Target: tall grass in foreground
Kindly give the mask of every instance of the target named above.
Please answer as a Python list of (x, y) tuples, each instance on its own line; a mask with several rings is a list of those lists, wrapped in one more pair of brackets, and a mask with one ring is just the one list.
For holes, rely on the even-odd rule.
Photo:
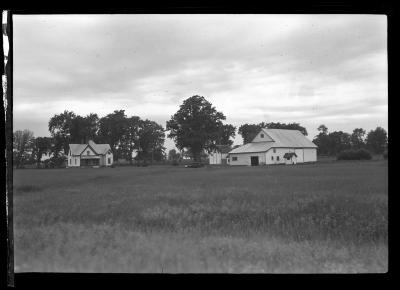
[(368, 161), (310, 165), (249, 168), (211, 168), (189, 169), (172, 167), (168, 168), (132, 168), (50, 171), (45, 174), (25, 170), (15, 172), (15, 254), (16, 271), (150, 272), (387, 272), (387, 162)]

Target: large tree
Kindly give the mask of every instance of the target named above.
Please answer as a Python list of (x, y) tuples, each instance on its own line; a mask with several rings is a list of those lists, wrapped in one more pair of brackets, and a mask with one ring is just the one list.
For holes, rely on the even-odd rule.
[(159, 161), (165, 158), (164, 147), (165, 134), (164, 129), (161, 125), (153, 121), (145, 119), (147, 120), (139, 120), (138, 138), (137, 145), (138, 153), (136, 159), (141, 160), (145, 162), (149, 159)]
[(328, 133), (328, 129), (325, 125), (321, 124), (317, 129), (319, 132), (319, 134), (314, 138), (313, 143), (317, 145), (318, 146), (317, 151), (319, 155), (329, 155), (330, 151), (330, 147), (329, 149), (330, 143)]
[(357, 149), (363, 148), (365, 145), (364, 137), (366, 133), (366, 132), (364, 129), (360, 128), (355, 128), (352, 133), (351, 136), (351, 144), (352, 148)]
[(119, 156), (118, 156), (121, 150), (118, 150), (123, 140), (124, 135), (126, 131), (127, 125), (127, 117), (125, 114), (125, 110), (115, 110), (113, 113), (109, 114), (99, 120), (99, 131), (98, 133), (100, 141), (109, 144), (115, 156), (113, 157), (117, 160)]
[(31, 159), (34, 143), (34, 133), (31, 131), (26, 129), (24, 130), (18, 130), (13, 133), (13, 161), (17, 168), (23, 167), (24, 164), (30, 159)]
[(168, 136), (174, 140), (178, 149), (183, 150), (184, 148), (189, 149), (192, 153), (194, 161), (200, 161), (201, 152), (205, 150), (209, 152), (214, 149), (217, 141), (222, 123), (226, 118), (222, 112), (218, 112), (215, 107), (202, 96), (195, 95), (183, 101), (183, 103), (178, 110), (167, 123), (166, 129), (170, 131)]
[[(49, 122), (48, 127), (51, 134), (57, 144), (57, 151), (60, 144), (65, 155), (68, 151), (69, 143), (71, 143), (71, 134), (73, 130), (73, 121), (76, 117), (75, 112), (65, 110), (64, 112), (58, 115), (57, 114), (52, 117)], [(59, 151), (54, 153), (59, 154)]]
[(139, 131), (141, 127), (141, 120), (138, 116), (133, 116), (126, 119), (126, 123), (125, 130), (124, 134), (122, 135), (120, 147), (122, 156), (126, 159), (132, 164), (133, 159), (132, 157), (134, 150), (139, 148)]
[(233, 143), (233, 140), (229, 139), (235, 137), (236, 126), (235, 128), (233, 125), (227, 124), (223, 124), (219, 129), (218, 137), (217, 138), (216, 145), (230, 145), (230, 147)]
[(246, 144), (251, 142), (262, 128), (260, 124), (246, 124), (248, 123), (241, 125), (238, 130), (239, 135), (241, 135), (243, 139), (243, 144)]
[(35, 137), (34, 144), (33, 153), (35, 157), (38, 168), (39, 166), (42, 156), (46, 153), (50, 153), (52, 148), (52, 138), (46, 137), (37, 137), (36, 139)]
[(285, 124), (287, 123), (274, 122), (266, 123), (264, 124), (263, 122), (259, 124), (262, 128), (275, 129), (280, 129), (299, 130), (303, 135), (307, 136), (308, 134), (306, 128), (302, 126), (298, 123), (291, 123)]
[(329, 154), (331, 155), (335, 155), (340, 152), (344, 150), (349, 149), (351, 148), (351, 144), (350, 140), (351, 140), (350, 134), (346, 133), (342, 131), (335, 131), (328, 134), (329, 140)]
[(368, 149), (377, 154), (379, 154), (383, 153), (386, 148), (388, 140), (387, 132), (382, 128), (378, 126), (375, 130), (371, 130), (368, 134), (366, 138), (366, 145)]

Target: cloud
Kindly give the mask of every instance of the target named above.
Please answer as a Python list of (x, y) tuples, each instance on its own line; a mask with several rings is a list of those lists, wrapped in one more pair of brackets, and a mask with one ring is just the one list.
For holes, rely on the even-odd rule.
[(167, 15), (14, 15), (14, 116), (16, 127), (32, 125), (32, 131), (44, 132), (50, 117), (66, 109), (81, 114), (96, 112), (102, 117), (116, 109), (125, 109), (127, 113), (157, 120), (163, 125), (176, 110), (184, 99), (196, 94), (203, 95), (225, 114), (228, 122), (238, 125), (242, 122), (283, 121), (299, 122), (315, 129), (322, 121), (333, 128), (352, 128), (353, 124), (359, 127), (380, 125), (387, 126), (387, 64), (386, 16), (373, 15)]

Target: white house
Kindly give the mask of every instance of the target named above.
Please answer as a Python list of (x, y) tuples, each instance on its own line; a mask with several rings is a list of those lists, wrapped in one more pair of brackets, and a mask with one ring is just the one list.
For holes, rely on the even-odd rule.
[(227, 160), (228, 154), (231, 149), (232, 148), (228, 145), (216, 145), (216, 150), (215, 150), (208, 155), (209, 160), (209, 164), (227, 164)]
[(103, 166), (111, 166), (113, 163), (113, 154), (109, 144), (97, 144), (91, 140), (86, 144), (69, 144), (68, 161), (67, 167)]
[(317, 146), (303, 135), (300, 131), (296, 130), (278, 129), (271, 129), (263, 128), (251, 142), (234, 149), (229, 152), (229, 165), (252, 165), (250, 166), (276, 164), (292, 164), (310, 162), (317, 162)]

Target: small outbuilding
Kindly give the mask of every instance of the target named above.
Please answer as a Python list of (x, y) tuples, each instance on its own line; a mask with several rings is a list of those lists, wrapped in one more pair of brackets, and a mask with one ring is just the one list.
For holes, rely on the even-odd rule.
[(208, 155), (209, 163), (210, 164), (216, 165), (217, 164), (227, 164), (227, 159), (229, 151), (231, 151), (231, 146), (227, 145), (216, 145), (216, 149)]
[(251, 142), (243, 145), (230, 151), (228, 155), (228, 163), (231, 165), (246, 165), (251, 166), (277, 164), (292, 164), (312, 162), (317, 162), (317, 146), (312, 142), (298, 130), (278, 129), (271, 129), (263, 128), (260, 131)]
[(113, 163), (113, 154), (109, 144), (97, 144), (91, 140), (86, 144), (69, 144), (68, 161), (67, 167), (88, 167), (111, 166)]

